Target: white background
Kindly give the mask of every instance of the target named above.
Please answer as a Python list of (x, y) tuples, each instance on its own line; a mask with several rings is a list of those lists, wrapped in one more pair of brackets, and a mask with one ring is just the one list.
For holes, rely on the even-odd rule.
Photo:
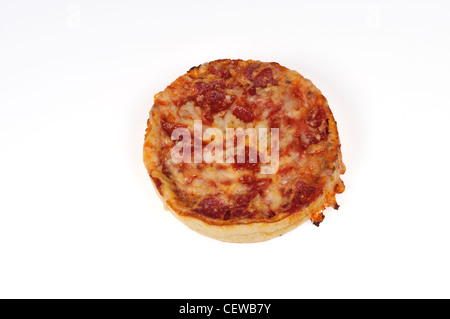
[[(449, 163), (449, 129), (450, 5), (445, 1), (222, 1), (0, 1), (0, 298), (389, 298), (450, 298)], [(163, 208), (142, 163), (143, 136), (154, 95), (194, 65), (220, 58), (237, 58), (279, 62), (312, 80), (327, 98), (338, 123), (344, 160), (348, 170), (343, 177), (347, 190), (338, 197), (339, 211), (327, 210), (325, 220), (318, 229), (309, 222), (280, 238), (257, 244), (229, 244), (206, 238), (188, 229)]]

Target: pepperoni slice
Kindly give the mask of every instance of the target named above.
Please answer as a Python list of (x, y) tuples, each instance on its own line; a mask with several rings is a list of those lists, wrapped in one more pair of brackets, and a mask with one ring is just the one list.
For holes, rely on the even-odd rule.
[(253, 75), (256, 70), (260, 67), (260, 64), (256, 62), (251, 64), (250, 64), (244, 69), (243, 73), (246, 78), (250, 80), (254, 79), (253, 78)]
[(225, 87), (225, 83), (222, 79), (217, 81), (213, 81), (208, 83), (202, 81), (198, 81), (194, 83), (194, 94), (197, 95), (201, 95), (205, 94), (209, 91), (214, 90), (223, 90)]
[(213, 115), (227, 109), (234, 103), (236, 99), (236, 95), (228, 95), (224, 93), (225, 84), (226, 83), (222, 80), (207, 83), (199, 81), (194, 84), (194, 89), (191, 98), (197, 105), (205, 109), (205, 118), (208, 122), (212, 122), (213, 118)]
[(323, 108), (324, 107), (316, 107), (311, 110), (308, 114), (306, 122), (310, 127), (314, 128), (318, 128), (322, 125), (326, 118), (326, 114)]
[(220, 198), (216, 197), (208, 197), (204, 199), (203, 199), (194, 210), (196, 212), (207, 217), (213, 218), (216, 219), (223, 218), (223, 217), (227, 210), (227, 207)]
[(300, 149), (304, 150), (311, 146), (319, 143), (327, 139), (327, 134), (329, 134), (328, 127), (329, 122), (326, 116), (325, 110), (321, 107), (317, 107), (310, 110), (307, 115), (305, 120), (301, 121), (293, 121), (292, 119), (288, 119), (288, 122), (293, 122), (290, 124), (296, 125), (297, 130), (294, 134), (295, 137), (297, 137), (300, 145)]
[(187, 128), (187, 126), (180, 124), (167, 121), (163, 119), (161, 119), (161, 126), (166, 133), (170, 136), (171, 136), (173, 131), (178, 128)]
[(215, 75), (224, 79), (229, 79), (231, 76), (230, 68), (222, 67), (217, 67), (213, 65), (209, 65), (209, 72)]
[(291, 209), (296, 210), (302, 207), (308, 206), (312, 202), (320, 195), (322, 191), (322, 187), (317, 186), (313, 185), (309, 185), (299, 180), (295, 186), (295, 191)]
[(277, 83), (273, 77), (273, 72), (271, 68), (266, 68), (262, 70), (253, 78), (253, 82), (256, 87), (266, 88), (269, 83), (275, 85)]
[(252, 122), (254, 120), (254, 116), (252, 112), (248, 109), (244, 107), (240, 106), (236, 106), (232, 113), (234, 115), (241, 120), (246, 123)]

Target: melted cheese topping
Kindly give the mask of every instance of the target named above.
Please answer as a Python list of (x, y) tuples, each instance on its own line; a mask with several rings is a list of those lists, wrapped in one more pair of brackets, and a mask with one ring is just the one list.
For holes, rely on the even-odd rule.
[[(144, 148), (147, 154), (146, 166), (161, 195), (176, 212), (197, 217), (212, 224), (241, 223), (279, 220), (306, 207), (324, 192), (322, 188), (336, 169), (341, 169), (338, 160), (340, 148), (336, 124), (325, 98), (313, 84), (299, 74), (275, 63), (265, 63), (257, 61), (218, 60), (194, 68), (185, 75), (180, 77), (155, 97), (155, 102), (150, 113)], [(264, 128), (268, 129), (267, 149), (256, 150), (270, 159), (270, 128), (279, 128), (279, 168), (275, 174), (261, 174), (261, 167), (270, 164), (256, 163), (243, 163), (175, 163), (171, 157), (171, 150), (178, 141), (171, 140), (171, 132), (178, 127), (187, 127), (193, 136), (195, 120), (203, 120), (203, 133), (208, 127), (220, 129), (223, 136), (223, 145), (226, 145), (226, 128)], [(203, 148), (210, 142), (203, 140)], [(250, 143), (246, 140), (247, 149)], [(238, 153), (235, 146), (234, 154)]]

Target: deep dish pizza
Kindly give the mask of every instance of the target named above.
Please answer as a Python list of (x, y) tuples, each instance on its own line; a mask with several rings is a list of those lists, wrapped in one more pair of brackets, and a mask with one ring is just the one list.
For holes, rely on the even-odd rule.
[(344, 192), (344, 185), (339, 176), (346, 171), (341, 156), (340, 144), (336, 122), (325, 98), (313, 84), (298, 73), (278, 64), (249, 60), (217, 60), (192, 68), (184, 75), (179, 77), (163, 91), (157, 94), (149, 117), (144, 146), (144, 163), (155, 186), (167, 209), (190, 228), (202, 234), (219, 240), (231, 242), (258, 242), (282, 235), (309, 219), (317, 226), (324, 220), (323, 210), (328, 207), (339, 208), (334, 195)]

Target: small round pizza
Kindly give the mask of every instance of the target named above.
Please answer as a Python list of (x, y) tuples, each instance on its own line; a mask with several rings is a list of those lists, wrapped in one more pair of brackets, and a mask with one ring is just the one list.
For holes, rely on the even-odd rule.
[(336, 194), (343, 192), (345, 188), (340, 176), (345, 172), (336, 122), (325, 98), (312, 82), (296, 72), (278, 64), (251, 60), (238, 60), (222, 59), (191, 68), (185, 75), (179, 77), (163, 91), (157, 94), (148, 120), (144, 146), (144, 164), (166, 208), (185, 224), (199, 233), (218, 240), (229, 242), (260, 242), (282, 235), (308, 220), (318, 226), (324, 219), (324, 211), (328, 206), (337, 209)]

